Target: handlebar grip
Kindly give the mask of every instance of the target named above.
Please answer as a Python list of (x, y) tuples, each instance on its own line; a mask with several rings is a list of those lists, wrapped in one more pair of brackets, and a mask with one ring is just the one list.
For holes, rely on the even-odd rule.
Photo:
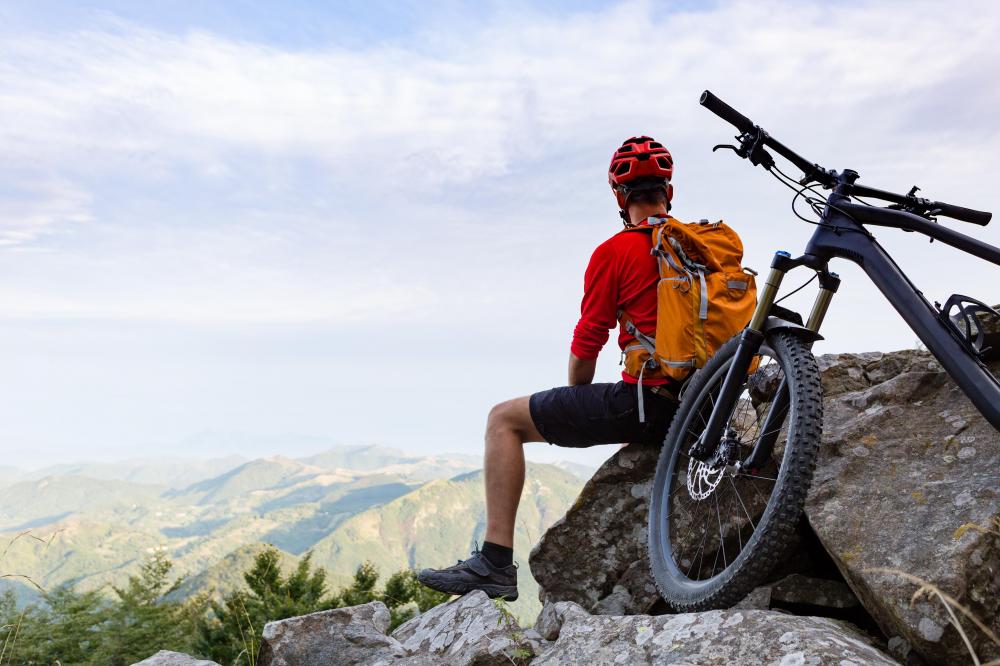
[(700, 100), (700, 104), (731, 124), (742, 132), (747, 132), (753, 129), (754, 123), (736, 110), (707, 90), (702, 93)]
[(982, 226), (986, 226), (991, 221), (992, 213), (988, 212), (976, 210), (936, 201), (930, 204), (931, 211), (944, 216), (958, 220), (967, 222)]

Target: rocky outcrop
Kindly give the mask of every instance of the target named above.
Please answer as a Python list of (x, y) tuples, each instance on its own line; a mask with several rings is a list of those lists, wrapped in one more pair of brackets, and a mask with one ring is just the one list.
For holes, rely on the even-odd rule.
[[(592, 615), (574, 602), (546, 603), (533, 629), (524, 630), (481, 592), (475, 592), (430, 610), (404, 624), (387, 637), (387, 610), (380, 602), (328, 611), (268, 624), (265, 631), (266, 651), (262, 649), (258, 665), (318, 666), (329, 664), (355, 664), (415, 666), (509, 666), (529, 663), (539, 665), (686, 664), (740, 666), (763, 664), (847, 664), (880, 666), (896, 663), (876, 647), (873, 641), (849, 625), (825, 618), (797, 616), (773, 611), (738, 610), (670, 615)], [(206, 662), (178, 662), (178, 666)]]
[[(825, 397), (824, 443), (805, 511), (810, 523), (852, 588), (887, 636), (896, 655), (903, 659), (911, 649), (935, 663), (964, 663), (970, 658), (940, 599), (928, 595), (910, 603), (917, 586), (904, 576), (913, 576), (933, 584), (964, 605), (1000, 635), (1000, 526), (992, 521), (1000, 520), (1000, 435), (982, 417), (927, 352), (903, 351), (886, 354), (846, 354), (820, 358)], [(966, 621), (963, 626), (981, 658), (1000, 658), (1000, 649)]]
[(435, 607), (398, 627), (392, 634), (392, 638), (400, 642), (407, 655), (439, 660), (434, 662), (459, 665), (472, 664), (479, 666), (509, 666), (516, 656), (530, 657), (533, 653), (528, 642), (523, 639), (523, 631), (513, 617), (503, 613), (483, 592), (474, 592), (443, 605)]
[(602, 465), (586, 485), (569, 511), (547, 531), (532, 551), (529, 559), (532, 575), (539, 584), (541, 601), (573, 601), (589, 611), (604, 614), (626, 614), (645, 613), (660, 599), (649, 573), (646, 551), (648, 500), (659, 448), (632, 444), (621, 449)]
[(316, 664), (387, 664), (405, 655), (400, 643), (386, 634), (391, 621), (388, 608), (379, 601), (362, 605), (319, 612), (268, 623), (264, 627), (261, 646), (256, 663), (260, 666), (310, 666)]
[(316, 666), (328, 664), (386, 666), (393, 664), (412, 666), (447, 664), (455, 666), (505, 666), (530, 658), (540, 643), (533, 631), (524, 632), (514, 618), (488, 599), (483, 592), (475, 592), (436, 607), (401, 625), (389, 636), (390, 614), (385, 605), (379, 602), (325, 611), (269, 623), (264, 628), (262, 645), (256, 663), (260, 666)]
[[(740, 605), (749, 608), (796, 608), (841, 617), (860, 600), (899, 658), (912, 660), (918, 656), (932, 663), (962, 663), (970, 658), (940, 599), (924, 597), (910, 604), (917, 586), (902, 575), (916, 576), (937, 586), (970, 609), (1000, 636), (1000, 521), (1000, 450), (1000, 436), (980, 415), (927, 352), (908, 350), (890, 353), (829, 355), (819, 358), (825, 395), (824, 443), (806, 509), (811, 540), (813, 529), (834, 564), (818, 573), (812, 565), (803, 567), (805, 550), (796, 550), (770, 581)], [(585, 487), (575, 505), (541, 540), (529, 560), (544, 601), (572, 601), (594, 614), (625, 614), (667, 610), (658, 603), (645, 560), (647, 502), (657, 451), (631, 445), (613, 455)], [(962, 624), (981, 656), (998, 657), (998, 648), (967, 621)], [(784, 578), (790, 574), (806, 574), (824, 583)]]
[(560, 602), (544, 609), (536, 628), (543, 637), (552, 641), (531, 664), (539, 666), (550, 664), (696, 664), (700, 665), (821, 664), (891, 665), (897, 663), (876, 648), (870, 640), (848, 625), (824, 618), (794, 616), (772, 611), (749, 610), (718, 611), (655, 616), (593, 616), (573, 602)]
[(217, 662), (206, 660), (200, 660), (186, 654), (166, 650), (162, 650), (139, 662), (134, 663), (132, 666), (219, 666)]

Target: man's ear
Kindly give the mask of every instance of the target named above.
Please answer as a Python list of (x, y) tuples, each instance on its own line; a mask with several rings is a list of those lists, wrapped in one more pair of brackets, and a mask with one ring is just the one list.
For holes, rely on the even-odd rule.
[(620, 210), (626, 210), (627, 206), (627, 194), (623, 193), (622, 188), (616, 188), (612, 191), (614, 191), (616, 198), (617, 204)]

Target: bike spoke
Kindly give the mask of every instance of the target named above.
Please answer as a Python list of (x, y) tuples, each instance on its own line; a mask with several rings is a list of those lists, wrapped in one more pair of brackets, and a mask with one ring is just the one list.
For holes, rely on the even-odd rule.
[(777, 478), (766, 477), (755, 475), (744, 473), (740, 473), (739, 476), (742, 477), (754, 479), (759, 480), (765, 480), (773, 482), (776, 482)]
[[(693, 567), (695, 560), (699, 555), (701, 553), (707, 538), (708, 531), (705, 529), (703, 537), (698, 549), (693, 556), (686, 576), (690, 579), (690, 573)], [(701, 564), (699, 564), (698, 575), (700, 579)]]
[(754, 530), (756, 530), (756, 525), (753, 520), (750, 514), (742, 500), (737, 487), (735, 483), (730, 476), (730, 482), (732, 486), (736, 497), (743, 509), (750, 523)]
[(720, 533), (720, 546), (722, 551), (724, 566), (724, 568), (728, 568), (728, 565), (725, 550), (725, 536), (722, 524), (718, 500), (718, 493), (712, 492), (715, 501), (716, 513), (718, 521)]

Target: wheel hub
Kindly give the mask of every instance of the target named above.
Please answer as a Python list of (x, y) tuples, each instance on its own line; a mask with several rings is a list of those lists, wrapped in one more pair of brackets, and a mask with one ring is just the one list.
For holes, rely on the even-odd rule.
[(735, 472), (734, 462), (738, 444), (736, 431), (731, 427), (727, 427), (725, 435), (714, 453), (706, 463), (693, 457), (689, 458), (687, 474), (687, 486), (690, 496), (697, 501), (703, 500), (710, 496), (722, 480), (728, 471)]

